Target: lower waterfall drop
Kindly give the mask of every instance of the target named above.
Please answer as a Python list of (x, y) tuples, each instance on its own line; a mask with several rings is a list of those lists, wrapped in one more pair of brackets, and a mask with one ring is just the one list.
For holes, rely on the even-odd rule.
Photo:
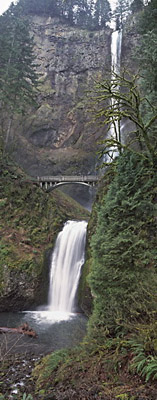
[(71, 313), (74, 312), (76, 294), (79, 282), (81, 272), (81, 268), (84, 263), (85, 243), (86, 239), (87, 223), (86, 221), (68, 221), (64, 226), (62, 231), (58, 235), (52, 257), (50, 275), (50, 282), (48, 300), (48, 307), (49, 311), (55, 311)]

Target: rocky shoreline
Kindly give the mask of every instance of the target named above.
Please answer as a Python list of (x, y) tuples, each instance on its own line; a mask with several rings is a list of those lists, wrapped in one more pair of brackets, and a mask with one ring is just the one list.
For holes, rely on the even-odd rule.
[[(29, 350), (29, 347), (25, 353), (21, 352), (17, 353), (15, 351), (15, 346), (9, 348), (5, 347), (6, 341), (7, 343), (8, 338), (3, 338), (4, 341), (3, 346), (3, 352), (2, 349), (2, 342), (1, 345), (1, 353), (0, 374), (0, 399), (11, 400), (16, 399), (22, 400), (24, 393), (29, 394), (33, 393), (35, 389), (35, 384), (31, 378), (32, 371), (36, 364), (43, 356), (43, 354), (36, 354)], [(20, 341), (18, 345), (16, 337), (16, 347), (18, 346), (20, 351)], [(32, 400), (35, 400), (34, 396)], [(5, 348), (5, 354), (4, 351), (4, 346)], [(5, 397), (1, 397), (2, 395)]]

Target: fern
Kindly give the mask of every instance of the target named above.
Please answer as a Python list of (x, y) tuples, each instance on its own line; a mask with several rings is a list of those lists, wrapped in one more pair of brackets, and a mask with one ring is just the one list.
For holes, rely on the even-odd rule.
[(146, 355), (142, 344), (136, 343), (130, 341), (132, 349), (133, 349), (135, 355), (132, 361), (132, 363), (131, 368), (134, 370), (143, 377), (145, 378), (145, 382), (147, 382), (150, 380), (156, 380), (157, 378), (157, 357), (152, 355)]
[(147, 383), (150, 379), (155, 380), (157, 379), (157, 357), (149, 356), (147, 358), (147, 363), (144, 367), (142, 371), (142, 376), (145, 376), (145, 380)]
[(33, 400), (33, 398), (31, 394), (28, 394), (28, 395), (25, 393), (24, 392), (22, 399), (23, 400)]

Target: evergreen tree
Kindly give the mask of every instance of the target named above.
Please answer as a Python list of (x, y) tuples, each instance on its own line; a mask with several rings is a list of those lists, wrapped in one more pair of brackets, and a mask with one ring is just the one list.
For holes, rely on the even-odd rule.
[(35, 72), (33, 49), (33, 41), (29, 35), (29, 27), (28, 22), (17, 13), (16, 12), (16, 7), (12, 5), (7, 12), (0, 17), (0, 107), (2, 115), (7, 113), (7, 119), (9, 120), (8, 131), (6, 137), (6, 143), (8, 140), (11, 124), (14, 113), (24, 113), (25, 109), (28, 104), (34, 104), (34, 88), (37, 84), (37, 76)]
[(97, 29), (105, 26), (108, 21), (110, 21), (111, 14), (111, 10), (110, 5), (108, 0), (96, 0), (96, 4), (94, 0), (19, 0), (16, 9), (21, 8), (24, 15), (37, 15), (57, 17), (67, 21), (71, 25), (77, 25), (81, 27), (85, 27)]
[(144, 34), (148, 32), (148, 31), (157, 30), (156, 20), (157, 16), (157, 0), (150, 0), (146, 6), (144, 7), (142, 12), (140, 15), (139, 20), (138, 29), (141, 34)]
[(117, 6), (114, 12), (114, 17), (116, 21), (117, 27), (117, 29), (121, 29), (125, 20), (127, 15), (128, 15), (130, 11), (129, 0), (118, 0)]
[(90, 26), (92, 18), (90, 5), (88, 4), (87, 0), (80, 0), (77, 5), (77, 9), (74, 14), (75, 14), (75, 23), (80, 26), (86, 27)]
[(96, 27), (105, 27), (107, 22), (109, 22), (111, 17), (111, 10), (110, 5), (108, 0), (97, 0), (95, 4), (95, 10), (94, 14), (95, 24)]
[[(140, 69), (140, 74), (141, 78), (140, 81), (141, 91), (148, 102), (143, 103), (141, 107), (141, 112), (144, 120), (147, 123), (156, 107), (157, 101), (157, 27), (156, 23), (157, 11), (157, 0), (151, 0), (143, 9), (139, 15), (137, 27), (138, 32), (141, 36), (139, 40), (137, 48), (135, 50), (135, 57), (138, 62)], [(156, 137), (156, 127), (157, 126), (153, 125), (151, 130), (154, 137)], [(152, 110), (150, 110), (149, 104), (153, 105), (152, 106)]]
[[(148, 93), (157, 92), (157, 26), (156, 22), (157, 14), (157, 0), (151, 0), (148, 4), (143, 10), (139, 18), (138, 27), (137, 25), (138, 31), (141, 35), (141, 43), (137, 50), (138, 54), (139, 65), (141, 68), (141, 74), (143, 77), (143, 81), (144, 91)], [(156, 95), (154, 101), (156, 103)]]
[(132, 2), (130, 7), (132, 12), (132, 13), (136, 13), (142, 10), (144, 5), (143, 6), (143, 1), (141, 0), (133, 0), (133, 2)]
[(92, 250), (92, 270), (89, 279), (92, 292), (94, 296), (94, 312), (91, 321), (92, 330), (98, 334), (98, 329), (108, 330), (111, 334), (115, 334), (120, 329), (126, 330), (134, 329), (134, 324), (139, 322), (150, 321), (154, 316), (157, 311), (155, 296), (157, 289), (157, 277), (155, 271), (156, 260), (155, 241), (156, 224), (155, 219), (155, 172), (148, 160), (144, 160), (136, 154), (126, 151), (119, 158), (116, 173), (107, 193), (103, 198), (98, 209), (98, 218), (96, 232), (93, 237), (91, 246)]

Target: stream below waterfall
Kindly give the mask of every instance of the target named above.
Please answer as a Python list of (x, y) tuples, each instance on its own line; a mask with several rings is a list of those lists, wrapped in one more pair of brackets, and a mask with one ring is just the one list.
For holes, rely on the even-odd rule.
[(23, 353), (46, 354), (52, 351), (77, 345), (82, 340), (85, 335), (86, 331), (87, 318), (82, 314), (77, 314), (65, 315), (60, 315), (61, 321), (58, 314), (58, 320), (54, 321), (47, 318), (46, 313), (38, 311), (30, 312), (8, 313), (0, 313), (0, 325), (7, 327), (17, 327), (21, 325), (26, 321), (30, 327), (37, 332), (38, 336), (35, 338), (28, 337), (25, 335), (18, 334), (14, 334), (0, 335), (0, 346), (1, 352), (5, 355), (7, 351), (8, 354), (17, 353)]
[(37, 333), (37, 338), (31, 338), (26, 335), (11, 333), (0, 335), (0, 347), (1, 353), (12, 352), (32, 352), (38, 354), (44, 354), (57, 349), (74, 346), (82, 340), (85, 334), (87, 319), (83, 314), (78, 312), (76, 297), (82, 268), (85, 260), (85, 248), (87, 225), (87, 221), (67, 221), (62, 230), (58, 235), (51, 259), (49, 283), (48, 301), (46, 306), (41, 307), (36, 310), (13, 313), (9, 312), (0, 314), (0, 326), (13, 328), (18, 327), (26, 323)]

